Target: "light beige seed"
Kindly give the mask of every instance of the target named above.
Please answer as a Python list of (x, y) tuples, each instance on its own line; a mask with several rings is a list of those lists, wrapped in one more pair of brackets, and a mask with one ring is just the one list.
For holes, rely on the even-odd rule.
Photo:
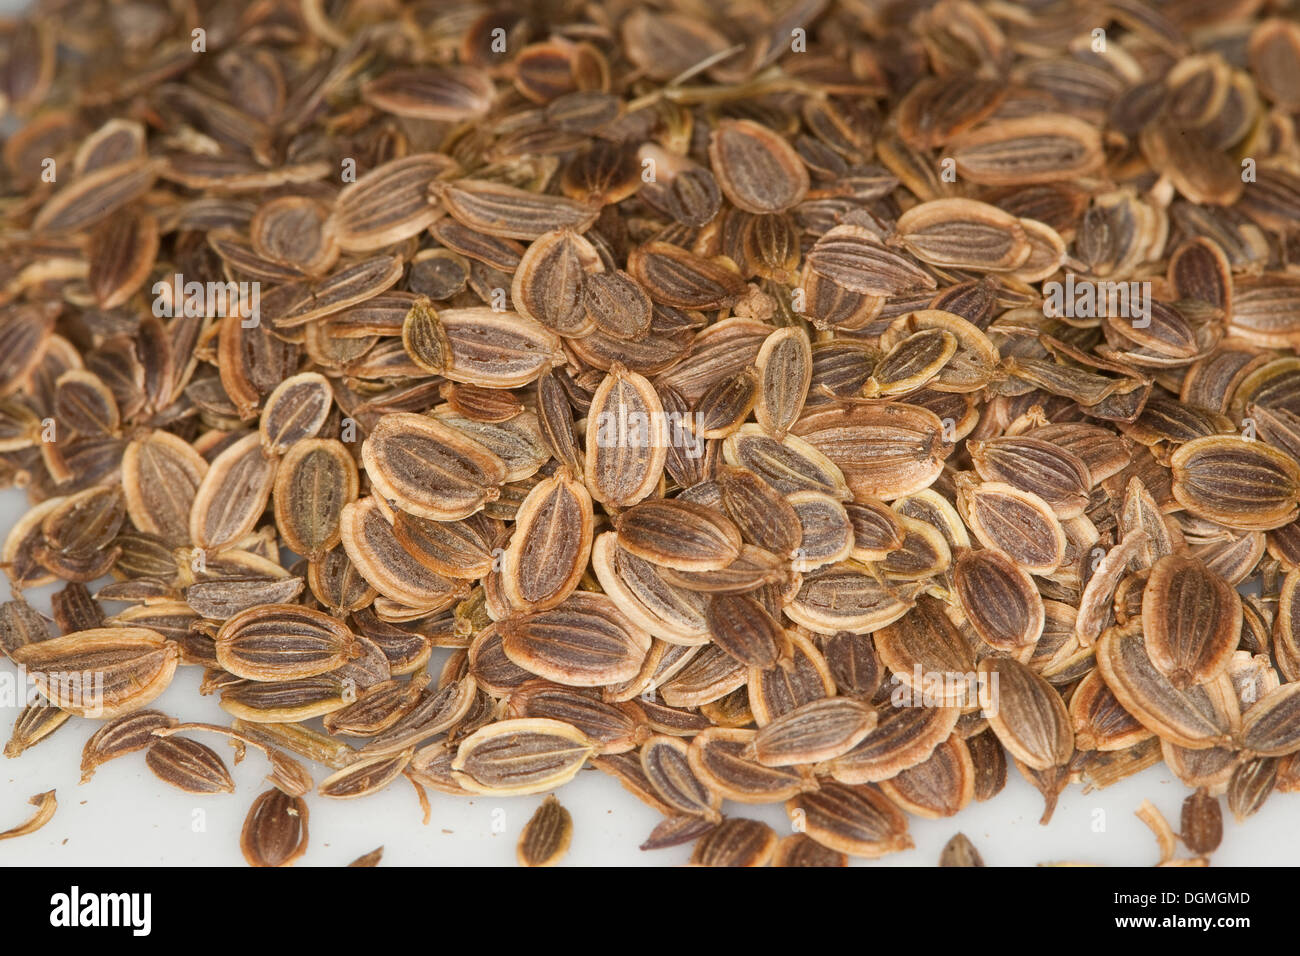
[(328, 615), (301, 606), (272, 604), (250, 608), (225, 622), (215, 638), (217, 660), (225, 670), (237, 676), (260, 681), (292, 680), (320, 675), (340, 667), (358, 653), (355, 636), (345, 625)]
[(658, 484), (666, 460), (668, 439), (662, 404), (654, 389), (644, 377), (615, 364), (593, 395), (587, 418), (584, 477), (593, 499), (616, 508), (628, 507), (647, 497)]
[(499, 721), (477, 731), (461, 740), (451, 765), (453, 776), (461, 785), (472, 792), (505, 795), (519, 795), (546, 791), (561, 785), (574, 777), (595, 749), (579, 730), (556, 720), (528, 718)]
[(179, 659), (179, 646), (155, 631), (139, 627), (104, 627), (67, 635), (10, 650), (10, 658), (24, 667), (42, 695), (63, 709), (77, 715), (110, 718), (142, 708), (160, 695), (170, 683)]
[(850, 750), (876, 727), (877, 715), (870, 707), (850, 698), (827, 697), (804, 704), (778, 717), (760, 729), (753, 742), (755, 759), (764, 766), (778, 767), (832, 760)]

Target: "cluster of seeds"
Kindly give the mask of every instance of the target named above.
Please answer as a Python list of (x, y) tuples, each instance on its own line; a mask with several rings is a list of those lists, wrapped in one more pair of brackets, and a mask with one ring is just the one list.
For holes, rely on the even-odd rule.
[[(1285, 2), (908, 0), (415, 2), (51, 0), (0, 26), (0, 109), (7, 123), (0, 188), (0, 481), (26, 489), (32, 507), (7, 534), (1, 558), (16, 597), (0, 607), (0, 646), (44, 697), (20, 713), (6, 755), (16, 756), (69, 722), (102, 721), (84, 748), (83, 773), (133, 751), (165, 782), (197, 794), (236, 789), (210, 733), (265, 755), (274, 787), (254, 799), (240, 843), (251, 864), (288, 865), (307, 849), (308, 795), (351, 800), (404, 779), (447, 796), (542, 794), (595, 767), (665, 816), (644, 849), (694, 842), (699, 865), (832, 865), (909, 849), (908, 816), (948, 817), (1001, 791), (1011, 766), (1044, 794), (1045, 822), (1067, 784), (1103, 787), (1162, 761), (1190, 790), (1180, 838), (1196, 863), (1219, 844), (1221, 794), (1238, 819), (1300, 783), (1300, 218), (1300, 26)], [(181, 667), (199, 667), (231, 725), (186, 723), (150, 708)], [(568, 812), (549, 797), (521, 834), (520, 862), (545, 866), (564, 856), (574, 827)], [(784, 802), (796, 832), (783, 838), (742, 806)], [(943, 853), (944, 865), (982, 865), (960, 834)], [(1172, 828), (1144, 807), (1168, 863), (1176, 860)], [(58, 582), (50, 620), (22, 592)], [(55, 811), (52, 791), (38, 805), (31, 832)]]

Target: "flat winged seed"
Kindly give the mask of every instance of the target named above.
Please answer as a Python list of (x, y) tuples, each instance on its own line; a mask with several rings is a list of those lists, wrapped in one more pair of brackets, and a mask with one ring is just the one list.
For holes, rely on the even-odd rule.
[(1272, 530), (1295, 520), (1300, 499), (1300, 465), (1288, 455), (1260, 441), (1246, 441), (1238, 437), (1212, 436), (1193, 440), (1181, 446), (1171, 459), (1173, 496), (1192, 514), (1241, 530)]
[(834, 759), (850, 750), (875, 728), (878, 716), (871, 707), (851, 698), (828, 697), (804, 704), (776, 718), (758, 731), (753, 743), (755, 759), (764, 766), (776, 767), (815, 763)]
[(54, 194), (39, 210), (32, 221), (33, 231), (53, 234), (83, 231), (105, 220), (115, 212), (148, 191), (159, 174), (161, 162), (150, 158), (134, 158), (88, 172)]
[(915, 333), (897, 344), (879, 361), (863, 389), (863, 394), (871, 398), (897, 397), (913, 392), (927, 384), (938, 375), (957, 351), (958, 341), (950, 332), (942, 329), (928, 329)]
[(781, 212), (794, 206), (803, 199), (809, 188), (808, 172), (795, 150), (786, 140), (770, 129), (750, 120), (724, 120), (713, 129), (709, 145), (710, 164), (723, 194), (737, 208), (756, 214), (769, 214)]
[(506, 714), (511, 717), (531, 717), (561, 720), (580, 730), (605, 754), (622, 753), (633, 749), (646, 734), (644, 712), (633, 702), (614, 703), (603, 700), (592, 690), (566, 687), (542, 680), (527, 681), (511, 693), (506, 702)]
[(809, 787), (804, 771), (782, 767), (767, 767), (746, 755), (757, 734), (754, 730), (735, 728), (711, 727), (695, 735), (691, 740), (687, 754), (687, 760), (696, 777), (706, 786), (726, 799), (748, 804), (783, 801)]
[(175, 726), (176, 720), (155, 710), (141, 710), (106, 721), (86, 743), (83, 749), (81, 763), (81, 783), (87, 782), (100, 765), (117, 757), (146, 749), (156, 741), (153, 731)]
[(844, 506), (832, 496), (817, 491), (800, 491), (788, 496), (787, 500), (795, 512), (801, 526), (800, 542), (795, 552), (794, 570), (805, 572), (850, 558), (854, 546), (853, 529)]
[(953, 445), (944, 441), (944, 423), (931, 411), (912, 405), (890, 403), (882, 405), (865, 405), (820, 408), (804, 415), (792, 432), (824, 455), (839, 469), (855, 498), (870, 497), (891, 500), (923, 490), (931, 485), (942, 471)]
[(434, 183), (430, 191), (445, 207), (450, 215), (468, 228), (492, 236), (531, 241), (549, 232), (562, 229), (571, 229), (579, 233), (585, 232), (595, 221), (599, 213), (599, 208), (562, 197), (544, 195), (504, 184), (480, 180), (463, 179), (455, 181)]
[(1196, 750), (1228, 745), (1232, 739), (1229, 715), (1225, 712), (1227, 691), (1220, 684), (1228, 679), (1224, 675), (1207, 685), (1179, 690), (1156, 668), (1146, 653), (1143, 635), (1137, 628), (1110, 628), (1103, 634), (1096, 648), (1097, 669), (1121, 705), (1147, 728), (1165, 740), (1180, 747)]
[(23, 707), (15, 721), (11, 736), (4, 748), (5, 757), (16, 758), (28, 749), (46, 738), (69, 720), (72, 715), (45, 700), (39, 700)]
[(964, 551), (958, 555), (952, 574), (955, 596), (968, 621), (984, 642), (999, 650), (1012, 651), (1036, 643), (1045, 625), (1045, 613), (1042, 597), (1029, 574), (999, 550)]
[(1038, 495), (1022, 491), (1002, 482), (987, 482), (967, 486), (958, 490), (958, 507), (971, 531), (985, 547), (1002, 551), (1024, 570), (1032, 574), (1049, 575), (1063, 563), (1066, 553), (1066, 537), (1060, 522), (1049, 505)]
[(497, 488), (506, 478), (505, 464), (499, 457), (458, 430), (426, 416), (409, 413), (396, 413), (384, 416), (362, 445), (362, 457), (367, 473), (378, 492), (410, 514), (435, 520), (455, 520), (473, 514), (497, 496)]
[(792, 555), (803, 534), (798, 515), (782, 495), (760, 478), (747, 470), (728, 466), (719, 470), (716, 481), (723, 507), (735, 523), (745, 541), (781, 556)]
[(790, 643), (779, 621), (756, 600), (748, 594), (717, 594), (708, 601), (705, 618), (710, 637), (716, 645), (744, 665), (764, 669), (774, 666), (782, 659), (789, 659)]
[(543, 792), (561, 785), (574, 777), (594, 751), (592, 743), (576, 728), (556, 720), (536, 718), (525, 718), (499, 721), (474, 732), (460, 742), (451, 765), (453, 776), (460, 785), (471, 792), (506, 796)]
[(343, 683), (328, 674), (315, 677), (283, 681), (261, 682), (242, 680), (225, 688), (221, 694), (220, 707), (242, 721), (254, 724), (282, 724), (306, 720), (324, 715), (348, 706), (353, 693), (346, 692)]
[(902, 771), (920, 764), (954, 732), (960, 715), (960, 708), (917, 705), (913, 697), (913, 706), (884, 705), (880, 708), (877, 726), (853, 749), (829, 764), (828, 769), (833, 779), (848, 784), (878, 782), (892, 778)]
[(778, 841), (777, 835), (768, 825), (755, 820), (733, 818), (724, 820), (698, 840), (692, 854), (691, 864), (695, 866), (718, 867), (761, 867), (767, 865), (775, 852)]
[(259, 795), (254, 801), (245, 820), (240, 839), (240, 850), (251, 867), (277, 867), (290, 866), (306, 852), (308, 841), (308, 807), (301, 797), (285, 793), (276, 787)]
[(1080, 119), (1063, 114), (1041, 113), (1034, 115), (992, 121), (959, 136), (949, 146), (949, 154), (955, 162), (958, 174), (964, 179), (983, 185), (1024, 185), (1072, 179), (1095, 171), (1105, 161), (1099, 129)]
[(955, 735), (935, 749), (924, 762), (900, 772), (895, 776), (879, 784), (880, 790), (907, 812), (930, 820), (952, 816), (964, 809), (974, 797), (975, 770), (966, 742)]
[(746, 291), (746, 285), (740, 275), (731, 268), (667, 242), (654, 241), (635, 248), (628, 253), (627, 271), (657, 304), (683, 309), (717, 309), (730, 305)]
[(276, 466), (273, 493), (274, 514), (277, 528), (289, 549), (313, 561), (318, 561), (340, 542), (340, 517), (343, 508), (357, 498), (360, 486), (356, 462), (345, 445), (335, 439), (307, 438), (294, 443)]
[(574, 591), (588, 565), (593, 537), (593, 513), (591, 496), (582, 482), (561, 471), (533, 487), (516, 513), (514, 533), (500, 563), (502, 594), (514, 605), (534, 611), (545, 611), (561, 603)]
[(277, 461), (265, 453), (260, 434), (252, 433), (231, 445), (213, 460), (196, 491), (189, 519), (190, 539), (195, 546), (205, 550), (218, 551), (228, 547), (254, 529), (269, 501), (275, 477)]
[(843, 853), (823, 846), (805, 834), (797, 833), (782, 838), (778, 843), (770, 865), (774, 867), (844, 867), (848, 865), (847, 856)]
[(615, 526), (619, 536), (619, 546), (634, 555), (659, 566), (685, 571), (703, 571), (720, 570), (740, 556), (742, 540), (739, 530), (731, 520), (709, 508), (682, 499), (650, 499), (633, 506), (616, 518)]
[(354, 253), (379, 250), (418, 234), (435, 221), (442, 211), (427, 199), (430, 185), (455, 167), (448, 157), (435, 153), (423, 153), (392, 160), (367, 172), (340, 192), (335, 203), (331, 221), (339, 247), (345, 252)]
[(988, 657), (979, 663), (980, 678), (989, 688), (988, 693), (996, 698), (996, 708), (988, 711), (989, 725), (1011, 755), (1032, 769), (1043, 770), (1064, 765), (1074, 753), (1074, 737), (1070, 717), (1058, 692), (1040, 676), (1015, 659)]
[(567, 686), (602, 686), (629, 680), (636, 676), (650, 647), (650, 636), (630, 621), (607, 596), (579, 590), (555, 607), (507, 619), (498, 624), (506, 657), (529, 672)]
[(454, 381), (490, 388), (513, 388), (530, 383), (559, 361), (560, 341), (557, 335), (542, 324), (517, 313), (477, 307), (434, 310), (426, 299), (417, 299), (406, 316), (402, 331), (403, 346), (409, 358), (422, 369)]
[(140, 627), (106, 627), (79, 632), (13, 649), (9, 654), (15, 662), (23, 666), (43, 696), (63, 709), (80, 716), (111, 718), (142, 708), (162, 694), (170, 683), (179, 660), (179, 646), (155, 631)]
[(1272, 690), (1249, 709), (1245, 716), (1241, 736), (1241, 742), (1245, 750), (1257, 756), (1270, 757), (1285, 756), (1300, 750), (1300, 728), (1297, 721), (1297, 715), (1300, 711), (1300, 699), (1296, 696), (1300, 685), (1289, 683)]
[[(961, 633), (945, 614), (941, 602), (931, 596), (921, 596), (915, 607), (874, 633), (876, 648), (881, 660), (901, 683), (911, 689), (912, 693), (937, 696), (939, 703), (950, 704), (966, 700), (975, 694), (977, 678), (973, 652)], [(915, 686), (919, 676), (925, 681), (924, 686)]]
[(523, 828), (517, 846), (516, 855), (520, 865), (528, 867), (545, 867), (557, 865), (567, 852), (572, 839), (573, 827), (572, 817), (553, 795), (548, 795)]
[(1260, 809), (1276, 787), (1279, 761), (1275, 758), (1264, 757), (1245, 760), (1236, 767), (1227, 788), (1227, 805), (1239, 824)]
[(263, 407), (259, 428), (263, 444), (269, 454), (280, 456), (296, 443), (318, 437), (333, 407), (333, 394), (329, 380), (319, 373), (305, 372), (285, 379), (268, 397)]
[(234, 793), (234, 782), (219, 755), (205, 745), (185, 737), (173, 735), (154, 739), (146, 754), (146, 764), (156, 777), (178, 789), (194, 794)]
[(801, 794), (786, 802), (786, 809), (793, 819), (799, 813), (805, 835), (827, 848), (859, 857), (876, 858), (911, 848), (913, 844), (907, 832), (906, 816), (874, 786), (852, 786), (828, 781), (818, 790)]
[(1175, 553), (1155, 562), (1143, 591), (1142, 620), (1146, 650), (1152, 663), (1180, 690), (1207, 682), (1225, 671), (1240, 640), (1242, 619), (1241, 597), (1236, 590), (1196, 558)]
[(754, 411), (756, 422), (775, 439), (780, 441), (802, 412), (812, 379), (814, 367), (813, 353), (807, 333), (798, 327), (788, 327), (774, 332), (765, 339), (755, 361), (758, 374), (758, 391)]
[(593, 499), (614, 508), (628, 507), (647, 497), (659, 483), (667, 454), (668, 438), (662, 403), (654, 389), (644, 377), (616, 364), (604, 378), (592, 398), (586, 425), (584, 477)]
[(785, 612), (793, 621), (819, 634), (832, 634), (841, 631), (864, 634), (878, 630), (902, 618), (912, 607), (915, 594), (906, 588), (896, 588), (884, 583), (866, 567), (852, 562), (844, 562), (813, 571), (804, 576), (798, 593), (785, 608)]
[(155, 431), (128, 443), (122, 458), (122, 477), (128, 515), (138, 531), (159, 536), (174, 545), (189, 544), (190, 517), (199, 487), (209, 465), (192, 447), (170, 432)]
[(678, 737), (658, 735), (647, 739), (641, 748), (640, 757), (643, 772), (661, 799), (680, 813), (697, 816), (716, 822), (720, 819), (721, 796), (713, 792), (696, 777), (688, 762), (688, 744)]
[(800, 490), (822, 491), (840, 500), (848, 500), (853, 496), (839, 467), (813, 445), (793, 435), (788, 435), (780, 441), (771, 438), (756, 425), (745, 425), (723, 442), (724, 457), (728, 465), (748, 470), (784, 496)]
[(1024, 264), (1031, 252), (1031, 246), (1023, 227), (1016, 217), (992, 205), (967, 199), (940, 199), (915, 205), (902, 215), (896, 224), (897, 241), (912, 254), (930, 265), (998, 272), (1013, 270)]
[(226, 671), (246, 679), (262, 681), (292, 680), (320, 675), (342, 666), (359, 653), (353, 633), (342, 623), (326, 614), (297, 605), (271, 604), (251, 608), (227, 620), (222, 626), (215, 639), (217, 661)]
[(969, 441), (968, 446), (976, 470), (985, 481), (1006, 483), (1023, 491), (1037, 495), (1048, 503), (1061, 520), (1076, 517), (1083, 513), (1088, 504), (1093, 478), (1085, 462), (1076, 455), (1056, 444), (1028, 436), (1005, 436), (982, 441)]
[(546, 232), (532, 242), (516, 267), (511, 288), (511, 302), (520, 314), (566, 336), (584, 335), (594, 330), (596, 322), (588, 313), (585, 290), (588, 279), (604, 268), (597, 250), (587, 239), (570, 229)]
[(414, 752), (413, 747), (394, 754), (384, 754), (358, 759), (328, 777), (319, 784), (317, 791), (321, 796), (336, 799), (354, 799), (370, 795), (381, 791), (398, 778), (410, 763)]
[(889, 248), (867, 229), (856, 225), (838, 225), (819, 238), (807, 255), (807, 266), (813, 273), (850, 292), (875, 296), (892, 296), (922, 289), (934, 289), (936, 285), (934, 278), (909, 258)]

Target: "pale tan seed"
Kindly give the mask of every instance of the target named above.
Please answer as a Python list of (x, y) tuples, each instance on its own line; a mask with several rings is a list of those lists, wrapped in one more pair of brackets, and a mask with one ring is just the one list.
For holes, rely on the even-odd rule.
[(277, 529), (290, 549), (312, 561), (318, 561), (340, 542), (340, 514), (346, 505), (356, 500), (359, 490), (359, 475), (355, 460), (344, 444), (334, 439), (306, 438), (294, 443), (276, 466), (273, 492), (274, 513)]
[(668, 435), (662, 404), (650, 383), (641, 376), (616, 364), (605, 377), (593, 396), (587, 418), (584, 477), (593, 499), (616, 508), (628, 507), (648, 496), (659, 482), (667, 453)]
[(733, 205), (748, 212), (760, 214), (778, 213), (797, 204), (810, 188), (808, 172), (795, 150), (781, 137), (770, 129), (750, 120), (726, 120), (714, 128), (709, 145), (709, 155), (712, 169), (724, 194)]
[(170, 683), (179, 659), (179, 646), (151, 629), (138, 627), (104, 627), (67, 635), (10, 650), (10, 658), (24, 667), (42, 695), (60, 707), (77, 715), (110, 718), (142, 708), (160, 695)]
[(518, 795), (547, 791), (561, 785), (574, 777), (595, 749), (581, 732), (569, 725), (551, 719), (527, 718), (500, 721), (478, 730), (461, 741), (451, 765), (453, 776), (460, 785), (472, 792), (505, 795)]
[(506, 479), (505, 463), (485, 447), (453, 428), (425, 416), (408, 413), (396, 413), (384, 417), (362, 445), (362, 458), (368, 475), (378, 491), (403, 510), (416, 516), (439, 520), (453, 520), (473, 514), (496, 496), (496, 487)]
[(260, 681), (292, 680), (320, 675), (340, 667), (359, 653), (353, 633), (340, 622), (326, 614), (296, 605), (272, 605), (255, 606), (231, 618), (223, 624), (215, 639), (217, 661), (225, 670), (237, 676)]
[(776, 767), (815, 763), (834, 759), (850, 750), (875, 728), (877, 717), (875, 711), (865, 704), (850, 698), (828, 697), (801, 705), (777, 717), (760, 729), (753, 742), (755, 759), (764, 766)]
[(807, 333), (796, 326), (776, 330), (765, 339), (755, 361), (758, 372), (758, 392), (754, 412), (756, 422), (779, 442), (802, 413), (813, 375), (813, 353)]
[(317, 789), (321, 796), (336, 799), (355, 799), (379, 792), (396, 780), (411, 761), (414, 751), (410, 748), (395, 754), (385, 754), (359, 759), (321, 781)]

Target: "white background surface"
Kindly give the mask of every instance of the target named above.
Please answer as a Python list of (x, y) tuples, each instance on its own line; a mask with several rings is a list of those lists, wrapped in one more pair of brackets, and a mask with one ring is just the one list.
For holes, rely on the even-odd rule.
[[(210, 733), (190, 732), (222, 755), (237, 782), (237, 793), (200, 797), (177, 791), (153, 777), (139, 752), (102, 765), (88, 784), (78, 785), (81, 749), (99, 723), (75, 717), (23, 755), (0, 763), (0, 831), (25, 821), (35, 809), (26, 802), (32, 795), (54, 788), (60, 805), (52, 820), (39, 832), (0, 843), (0, 865), (108, 865), (243, 866), (237, 839), (251, 801), (269, 785), (265, 758), (252, 748), (237, 767), (226, 739)], [(1158, 861), (1157, 841), (1133, 813), (1144, 798), (1152, 800), (1177, 831), (1181, 803), (1189, 791), (1161, 764), (1110, 788), (1086, 794), (1076, 785), (1062, 794), (1050, 825), (1038, 825), (1043, 799), (1011, 766), (1005, 790), (988, 803), (975, 803), (952, 819), (909, 821), (915, 848), (864, 865), (933, 866), (947, 840), (960, 830), (971, 839), (990, 867), (1069, 861), (1097, 864), (1147, 866)], [(425, 827), (413, 787), (403, 777), (379, 794), (342, 802), (309, 794), (309, 846), (298, 866), (341, 866), (382, 845), (384, 865), (514, 865), (518, 833), (543, 797), (462, 798), (429, 791), (433, 816)], [(689, 860), (690, 845), (645, 853), (637, 848), (661, 818), (602, 772), (587, 769), (557, 794), (574, 819), (574, 839), (564, 865), (681, 865)], [(1260, 812), (1240, 826), (1226, 812), (1224, 844), (1212, 857), (1215, 865), (1293, 865), (1300, 860), (1300, 805), (1295, 794), (1274, 794)], [(198, 696), (201, 668), (186, 665), (154, 707), (180, 719), (230, 724), (214, 697)], [(724, 813), (764, 820), (782, 835), (792, 832), (782, 806), (744, 806), (727, 803)], [(7, 532), (26, 506), (24, 492), (0, 491), (0, 532)], [(0, 702), (0, 737), (6, 739), (20, 707)], [(26, 592), (34, 606), (48, 614), (49, 587)], [(7, 660), (0, 664), (8, 683), (18, 669)], [(448, 651), (434, 651), (433, 674)], [(317, 783), (330, 771), (312, 766)]]

